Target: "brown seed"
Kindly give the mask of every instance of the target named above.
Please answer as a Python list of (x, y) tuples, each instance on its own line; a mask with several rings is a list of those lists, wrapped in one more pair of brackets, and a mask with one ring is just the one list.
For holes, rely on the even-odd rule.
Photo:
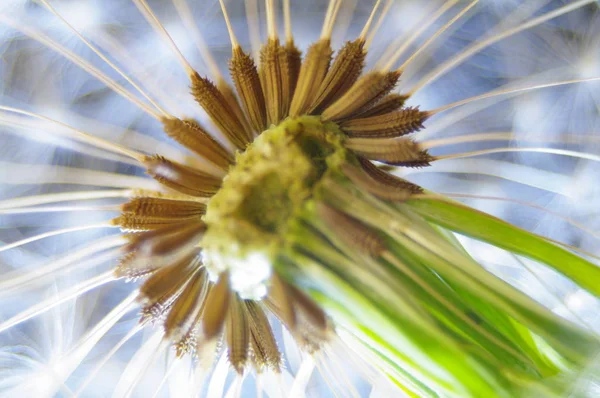
[(357, 157), (364, 171), (372, 178), (376, 181), (388, 187), (388, 191), (391, 190), (407, 191), (413, 194), (419, 194), (423, 193), (423, 189), (419, 186), (387, 172), (381, 169), (368, 160), (360, 157)]
[(404, 201), (410, 198), (411, 195), (411, 191), (403, 188), (393, 188), (379, 182), (371, 177), (365, 172), (359, 168), (348, 165), (342, 165), (342, 171), (346, 177), (347, 177), (355, 184), (359, 187), (376, 196), (383, 199), (398, 202)]
[(217, 88), (223, 95), (230, 108), (234, 113), (237, 118), (242, 124), (244, 128), (243, 132), (245, 136), (246, 142), (252, 142), (254, 135), (250, 124), (241, 106), (235, 91), (231, 85), (223, 79), (219, 79), (217, 83)]
[(358, 39), (353, 41), (348, 41), (339, 51), (332, 65), (320, 86), (315, 98), (310, 108), (310, 114), (319, 114), (336, 100), (340, 98), (356, 81), (363, 70), (366, 53), (363, 39)]
[[(190, 320), (191, 326), (188, 332), (176, 343), (177, 355), (181, 356), (186, 353), (191, 352), (195, 353), (199, 361), (199, 362), (206, 361), (207, 363), (214, 359), (214, 349), (215, 351), (218, 344), (217, 339), (207, 340), (202, 335), (202, 317), (206, 306), (208, 294), (214, 285), (209, 282), (207, 277), (205, 288), (201, 291), (199, 300), (201, 300), (201, 304), (193, 320)], [(206, 356), (204, 359), (202, 355)]]
[(140, 299), (144, 304), (144, 314), (147, 321), (148, 318), (155, 319), (161, 316), (170, 309), (174, 301), (185, 284), (189, 281), (195, 270), (200, 266), (198, 257), (199, 251), (194, 251), (173, 264), (159, 269), (150, 276), (143, 284), (140, 288)]
[(322, 309), (309, 297), (303, 292), (291, 284), (286, 283), (287, 290), (295, 307), (298, 307), (314, 329), (325, 332), (328, 328), (328, 322), (327, 317)]
[(188, 217), (180, 217), (176, 218), (170, 217), (151, 217), (129, 213), (124, 213), (110, 221), (112, 224), (117, 226), (126, 231), (149, 231), (159, 229), (171, 225), (180, 223), (183, 221), (191, 221), (200, 218), (196, 216)]
[(325, 77), (330, 66), (333, 51), (332, 51), (329, 39), (325, 38), (318, 41), (309, 47), (301, 67), (296, 88), (294, 94), (290, 108), (290, 116), (294, 118), (307, 113), (319, 89), (319, 86)]
[(282, 82), (282, 105), (281, 107), (284, 117), (289, 115), (290, 106), (295, 92), (301, 66), (301, 53), (296, 46), (292, 38), (287, 41), (286, 45), (283, 49), (283, 56), (279, 58), (281, 62)]
[(283, 85), (281, 65), (281, 59), (284, 55), (278, 39), (270, 38), (263, 47), (260, 54), (261, 62), (260, 66), (261, 70), (260, 78), (265, 100), (268, 125), (277, 125), (285, 116), (282, 109), (283, 101)]
[(159, 241), (173, 235), (180, 233), (181, 230), (191, 225), (204, 225), (198, 218), (193, 220), (186, 220), (173, 223), (157, 229), (127, 235), (129, 243), (124, 249), (128, 251), (139, 251), (144, 246), (152, 244), (156, 241)]
[(353, 119), (340, 123), (340, 127), (348, 136), (353, 137), (380, 138), (393, 138), (409, 134), (418, 131), (423, 127), (423, 123), (427, 117), (427, 113), (419, 111), (418, 108), (406, 108), (401, 110), (385, 114), (363, 118)]
[(245, 127), (243, 121), (238, 118), (235, 111), (230, 105), (227, 99), (223, 94), (211, 81), (206, 78), (202, 78), (197, 72), (191, 75), (192, 87), (192, 93), (195, 99), (202, 107), (225, 136), (240, 150), (244, 150), (249, 142), (245, 132)]
[(182, 217), (184, 218), (203, 215), (206, 209), (206, 205), (202, 203), (191, 201), (183, 201), (166, 199), (142, 197), (132, 199), (121, 206), (123, 212), (133, 213), (139, 216), (170, 218), (177, 218)]
[(248, 312), (251, 335), (251, 344), (253, 355), (253, 362), (258, 371), (267, 368), (279, 372), (282, 361), (281, 353), (278, 348), (273, 332), (266, 315), (260, 305), (257, 301), (246, 300), (244, 303)]
[(164, 292), (170, 291), (189, 279), (188, 278), (194, 271), (200, 267), (199, 259), (198, 255), (199, 251), (195, 250), (174, 263), (159, 269), (149, 278), (144, 282), (140, 288), (140, 296), (145, 299), (151, 302), (164, 295)]
[(197, 121), (192, 119), (164, 118), (160, 120), (162, 121), (165, 132), (171, 137), (190, 150), (224, 170), (227, 170), (230, 165), (234, 162), (233, 156), (206, 132)]
[[(264, 351), (262, 346), (260, 344), (259, 339), (255, 334), (252, 328), (250, 331), (250, 348), (249, 352), (251, 361), (254, 368), (256, 372), (260, 374), (265, 369), (269, 368), (269, 362)], [(273, 370), (278, 371), (278, 368)]]
[(243, 374), (249, 356), (250, 340), (250, 327), (248, 319), (248, 313), (241, 299), (234, 292), (230, 292), (229, 306), (226, 323), (226, 337), (228, 349), (228, 358), (230, 363), (238, 374)]
[(352, 118), (365, 118), (382, 115), (388, 113), (395, 111), (401, 108), (409, 97), (410, 96), (405, 95), (395, 94), (389, 94), (382, 99), (373, 106), (359, 113), (352, 115)]
[(293, 335), (299, 345), (304, 349), (311, 353), (317, 351), (327, 337), (329, 330), (329, 324), (326, 316), (320, 307), (301, 291), (274, 274), (272, 278), (272, 284), (268, 297), (262, 301), (265, 305), (286, 327)]
[(249, 117), (250, 122), (255, 132), (259, 133), (263, 131), (267, 128), (267, 123), (265, 99), (263, 93), (259, 76), (254, 60), (242, 50), (241, 46), (233, 47), (232, 57), (230, 64), (230, 70), (232, 78), (245, 110)]
[(322, 119), (326, 121), (335, 121), (351, 117), (354, 114), (358, 114), (370, 108), (391, 91), (396, 85), (400, 76), (400, 72), (396, 71), (385, 72), (377, 71), (373, 71), (364, 75), (343, 95), (323, 111), (322, 115)]
[(428, 166), (432, 158), (427, 151), (422, 149), (420, 145), (412, 140), (403, 138), (388, 139), (354, 138), (349, 138), (344, 141), (344, 146), (360, 156), (370, 159), (397, 166), (417, 167)]
[(229, 278), (229, 274), (225, 272), (221, 274), (221, 275), (217, 283), (212, 286), (207, 296), (205, 307), (202, 316), (202, 326), (203, 336), (205, 340), (210, 340), (216, 337), (220, 333), (223, 328), (228, 310), (230, 297)]
[(170, 188), (182, 193), (193, 196), (202, 197), (210, 197), (220, 189), (221, 179), (210, 175), (193, 168), (176, 163), (158, 155), (147, 157), (144, 163), (147, 169), (147, 173), (160, 183)]
[(174, 303), (164, 323), (165, 333), (165, 337), (173, 341), (177, 341), (182, 339), (189, 334), (195, 325), (195, 321), (204, 307), (208, 286), (207, 274), (204, 268), (200, 268), (195, 274)]
[(190, 332), (174, 343), (177, 358), (180, 358), (187, 354), (193, 354), (195, 351), (197, 343), (197, 335), (196, 331), (193, 327)]
[(308, 329), (303, 329), (299, 335), (295, 336), (296, 343), (302, 351), (312, 355), (319, 352), (324, 344), (327, 340), (327, 338), (324, 334), (317, 332), (313, 331), (309, 331), (310, 325), (302, 325)]
[(291, 296), (288, 294), (287, 287), (287, 283), (283, 281), (279, 275), (275, 273), (272, 276), (270, 282), (270, 286), (268, 295), (265, 301), (265, 304), (280, 320), (290, 331), (294, 331), (296, 327), (296, 315)]
[(355, 248), (371, 257), (378, 257), (386, 250), (383, 240), (376, 231), (347, 214), (341, 211), (323, 203), (319, 203), (317, 206), (318, 213), (329, 227), (346, 245)]
[(156, 238), (149, 242), (139, 245), (139, 251), (149, 256), (166, 256), (178, 251), (188, 248), (190, 245), (197, 246), (207, 228), (203, 222), (196, 222), (181, 226), (181, 228), (174, 233), (167, 235), (163, 235), (160, 239)]
[(127, 263), (121, 264), (120, 269), (124, 272), (135, 275), (148, 269), (153, 270), (168, 265), (195, 250), (206, 228), (202, 222), (196, 221), (195, 222), (174, 224), (151, 231), (139, 233), (129, 239), (132, 241), (124, 248), (134, 255), (129, 255)]
[(144, 276), (169, 262), (174, 261), (198, 245), (202, 235), (206, 228), (205, 224), (198, 220), (170, 224), (149, 231), (128, 235), (130, 242), (124, 249), (127, 253), (122, 257), (116, 271), (116, 275), (134, 279)]
[(119, 263), (115, 269), (114, 274), (119, 278), (126, 278), (131, 281), (135, 281), (148, 275), (158, 268), (148, 263), (144, 263), (140, 265), (136, 264), (134, 267), (134, 263), (137, 263), (136, 258), (136, 252), (128, 252), (119, 259)]

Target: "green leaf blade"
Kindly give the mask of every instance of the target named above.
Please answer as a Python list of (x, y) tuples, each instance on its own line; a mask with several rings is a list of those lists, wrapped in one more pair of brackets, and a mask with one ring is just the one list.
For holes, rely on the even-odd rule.
[(453, 231), (493, 245), (516, 254), (521, 255), (540, 262), (556, 270), (596, 296), (600, 297), (600, 267), (562, 248), (542, 237), (517, 227), (495, 217), (463, 205), (446, 200), (428, 199), (409, 200), (407, 204), (412, 210), (431, 222)]

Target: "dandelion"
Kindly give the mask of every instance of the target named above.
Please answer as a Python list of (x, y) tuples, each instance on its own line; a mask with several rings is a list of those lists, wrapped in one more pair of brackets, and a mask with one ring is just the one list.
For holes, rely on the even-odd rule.
[[(0, 387), (7, 396), (252, 396), (323, 396), (513, 397), (594, 396), (594, 361), (600, 349), (595, 316), (600, 277), (593, 248), (598, 237), (589, 219), (593, 213), (597, 131), (598, 31), (598, 5), (595, 1), (549, 2), (405, 2), (378, 0), (368, 4), (338, 0), (309, 5), (311, 27), (319, 14), (319, 31), (298, 34), (307, 5), (283, 0), (224, 2), (194, 8), (184, 0), (102, 4), (18, 0), (1, 6), (5, 61), (0, 121), (4, 127), (1, 179), (5, 187), (0, 212), (6, 220), (3, 256)], [(473, 204), (506, 203), (501, 219), (454, 200), (477, 199)], [(560, 228), (538, 228), (520, 216), (523, 206), (544, 215), (532, 221), (559, 223)], [(514, 183), (530, 187), (538, 204), (516, 196)], [(565, 197), (576, 215), (568, 217), (550, 208)], [(460, 178), (461, 174), (494, 176), (510, 182)], [(202, 24), (219, 24), (219, 34), (209, 38)], [(542, 156), (562, 160), (549, 168), (538, 163)], [(40, 65), (52, 70), (51, 79), (39, 79)], [(248, 35), (238, 26), (240, 14), (247, 21)], [(516, 108), (497, 111), (507, 98)]]

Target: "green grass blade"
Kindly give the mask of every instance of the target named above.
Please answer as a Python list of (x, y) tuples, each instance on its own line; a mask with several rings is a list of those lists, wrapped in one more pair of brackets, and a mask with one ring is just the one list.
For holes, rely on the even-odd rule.
[(444, 227), (461, 234), (486, 242), (495, 246), (540, 262), (558, 271), (591, 293), (600, 297), (600, 267), (552, 243), (540, 236), (519, 228), (490, 215), (455, 202), (433, 199), (420, 199), (407, 202), (411, 209), (433, 223)]

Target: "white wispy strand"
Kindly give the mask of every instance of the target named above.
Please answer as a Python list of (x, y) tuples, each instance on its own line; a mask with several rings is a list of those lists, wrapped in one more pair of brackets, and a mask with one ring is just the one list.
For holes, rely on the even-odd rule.
[[(144, 374), (151, 362), (155, 359), (155, 355), (163, 341), (163, 331), (153, 332), (153, 334), (142, 345), (133, 356), (129, 359), (125, 368), (122, 372), (118, 382), (115, 386), (113, 394), (113, 397), (124, 398), (131, 394)], [(147, 389), (149, 386), (142, 386)]]
[(62, 375), (65, 380), (71, 375), (89, 353), (97, 344), (104, 335), (125, 315), (136, 307), (135, 300), (137, 297), (137, 292), (134, 292), (118, 304), (91, 329), (77, 342), (73, 346), (69, 351), (61, 360)]
[(161, 186), (156, 182), (150, 179), (117, 173), (113, 173), (72, 167), (43, 165), (21, 164), (5, 162), (0, 162), (0, 183), (7, 184), (21, 185), (26, 184), (69, 184), (121, 188), (133, 188), (155, 190), (160, 190)]
[(51, 132), (64, 135), (75, 140), (100, 148), (129, 157), (138, 161), (139, 162), (143, 161), (143, 155), (131, 150), (94, 136), (52, 119), (43, 115), (11, 107), (0, 106), (0, 109), (28, 116), (51, 123), (62, 128), (62, 130), (51, 130)]
[(107, 141), (118, 143), (122, 146), (144, 153), (152, 154), (159, 153), (171, 159), (179, 161), (189, 161), (193, 164), (200, 162), (194, 158), (190, 158), (184, 149), (175, 146), (167, 140), (156, 138), (142, 132), (129, 127), (120, 126), (84, 116), (69, 110), (65, 107), (59, 107), (55, 104), (46, 105), (44, 109), (39, 111), (40, 114), (52, 115), (52, 118), (73, 126), (84, 126), (83, 130), (92, 129), (89, 132), (95, 136), (100, 137)]
[(123, 394), (124, 398), (129, 398), (134, 392), (136, 388), (143, 378), (145, 377), (148, 370), (154, 363), (161, 354), (168, 348), (171, 343), (167, 340), (163, 339), (158, 346), (151, 351), (151, 355), (145, 360), (143, 364), (137, 372), (138, 372), (134, 379), (131, 381), (127, 391)]
[(531, 142), (540, 142), (558, 144), (569, 144), (600, 143), (600, 137), (592, 135), (581, 136), (581, 135), (566, 137), (548, 137), (547, 134), (534, 132), (530, 135), (522, 137), (513, 132), (488, 132), (477, 134), (470, 134), (454, 137), (423, 141), (420, 142), (421, 147), (425, 149), (429, 149), (441, 146), (475, 142), (496, 141), (509, 141), (514, 142), (518, 141)]
[(439, 156), (435, 158), (438, 160), (463, 158), (484, 155), (498, 153), (523, 152), (542, 153), (566, 156), (598, 162), (600, 161), (600, 156), (598, 155), (576, 151), (560, 149), (537, 147), (526, 147), (514, 148), (509, 147), (505, 148), (498, 148), (483, 150), (462, 153)]
[(131, 190), (124, 189), (122, 190), (110, 190), (80, 191), (51, 194), (46, 194), (31, 196), (26, 196), (12, 199), (8, 199), (0, 201), (0, 209), (12, 209), (18, 207), (33, 206), (53, 203), (86, 200), (120, 198), (126, 198), (130, 196), (132, 192)]
[(552, 172), (528, 166), (521, 165), (509, 162), (489, 159), (454, 159), (443, 163), (433, 163), (430, 167), (418, 169), (410, 169), (402, 172), (398, 171), (393, 173), (401, 177), (421, 173), (451, 173), (485, 175), (499, 178), (542, 189), (551, 192), (567, 196), (571, 196), (567, 189), (572, 180), (571, 176)]
[(227, 398), (239, 398), (241, 394), (243, 382), (245, 377), (245, 373), (244, 375), (236, 375), (234, 381), (230, 386), (228, 391), (227, 392), (224, 397)]
[(114, 276), (114, 272), (111, 270), (104, 273), (77, 284), (70, 289), (66, 289), (56, 294), (55, 296), (40, 302), (37, 304), (0, 323), (0, 333), (12, 327), (41, 314), (65, 302), (76, 298), (98, 287), (118, 279)]
[[(494, 97), (488, 98), (482, 101), (474, 101), (466, 104), (460, 107), (441, 114), (427, 123), (427, 128), (415, 134), (415, 138), (420, 141), (445, 131), (447, 128), (452, 126), (472, 115), (489, 108), (503, 101), (507, 101), (526, 92), (527, 91), (516, 91), (516, 92)], [(501, 90), (515, 88), (533, 84), (542, 80), (560, 77), (573, 71), (563, 68), (559, 70), (549, 70), (526, 77), (506, 84), (499, 89)]]
[(41, 207), (19, 208), (6, 209), (4, 210), (0, 209), (0, 215), (15, 214), (47, 213), (62, 212), (76, 212), (80, 211), (91, 212), (119, 212), (122, 208), (119, 206), (113, 206), (109, 205), (103, 206), (82, 206), (78, 205), (76, 206), (51, 206)]
[(132, 0), (144, 17), (156, 32), (171, 50), (180, 63), (183, 68), (188, 75), (192, 75), (194, 72), (193, 68), (182, 53), (174, 41), (145, 0)]
[(467, 59), (483, 49), (499, 41), (533, 27), (587, 5), (595, 2), (595, 0), (580, 0), (564, 6), (527, 22), (492, 36), (491, 37), (473, 45), (450, 60), (443, 64), (427, 75), (411, 89), (410, 94), (413, 94), (442, 76), (463, 62)]
[[(85, 391), (89, 384), (93, 382), (96, 375), (100, 372), (102, 368), (116, 353), (118, 351), (132, 338), (139, 332), (143, 329), (144, 325), (140, 324), (136, 326), (131, 328), (125, 336), (115, 344), (113, 346), (109, 352), (105, 355), (97, 362), (92, 370), (87, 373), (86, 378), (80, 385), (74, 395), (78, 397)], [(136, 293), (132, 295), (135, 299), (138, 295), (136, 291)]]
[(96, 47), (80, 34), (78, 30), (73, 26), (61, 15), (55, 10), (47, 0), (37, 0), (40, 2), (51, 12), (57, 17), (87, 46), (108, 65), (113, 69), (139, 92), (143, 96), (160, 112), (167, 117), (170, 115), (162, 108), (135, 82), (125, 73), (96, 48)]
[(97, 254), (109, 249), (122, 245), (128, 241), (122, 236), (110, 236), (87, 244), (81, 249), (72, 248), (68, 254), (58, 256), (56, 260), (50, 262), (44, 265), (35, 266), (33, 270), (23, 270), (21, 269), (3, 274), (3, 278), (0, 282), (0, 297), (13, 294), (15, 289), (21, 289), (25, 285), (29, 284), (35, 281), (39, 283), (39, 279), (47, 277), (54, 278), (55, 275), (64, 272), (71, 272), (73, 267), (80, 269), (84, 269), (88, 267), (92, 267), (116, 256), (116, 252), (111, 251), (102, 255)]
[[(475, 6), (476, 6), (479, 0), (475, 0), (470, 3), (463, 9), (454, 17), (434, 34), (411, 55), (398, 69), (402, 71), (422, 53), (427, 49), (429, 45), (450, 28), (456, 22), (461, 18)], [(400, 58), (402, 51), (399, 50), (400, 54), (396, 54), (396, 60)], [(410, 43), (406, 46), (410, 45)]]
[[(394, 64), (410, 47), (415, 40), (421, 35), (439, 18), (448, 10), (458, 3), (458, 0), (448, 0), (432, 15), (428, 15), (425, 19), (413, 33), (410, 37), (402, 41), (402, 45), (392, 54), (387, 62), (379, 67), (383, 70), (391, 70)], [(385, 56), (378, 63), (380, 66), (385, 60)]]
[(561, 81), (535, 85), (531, 86), (508, 89), (501, 89), (492, 91), (488, 93), (469, 98), (452, 103), (430, 111), (430, 113), (435, 114), (474, 102), (500, 96), (512, 94), (519, 94), (534, 90), (556, 87), (581, 83), (600, 81), (600, 77), (590, 77), (588, 78), (572, 79)]
[(155, 111), (147, 105), (135, 97), (115, 81), (107, 76), (98, 69), (82, 58), (58, 43), (48, 37), (36, 29), (30, 27), (19, 23), (4, 15), (0, 14), (0, 22), (20, 31), (52, 49), (82, 68), (84, 70), (104, 83), (118, 94), (131, 102), (149, 115), (156, 119), (160, 119), (160, 114)]
[(206, 65), (213, 79), (217, 81), (224, 79), (219, 67), (210, 50), (198, 26), (193, 18), (191, 10), (186, 0), (172, 0), (173, 3), (179, 15), (187, 30), (191, 35), (192, 40), (194, 41), (203, 61)]
[(152, 398), (156, 398), (159, 394), (175, 370), (178, 366), (183, 366), (184, 362), (182, 359), (181, 361), (177, 358), (173, 359), (171, 359), (167, 369), (165, 372), (163, 377), (160, 383), (157, 387), (155, 392), (152, 396)]
[(228, 374), (229, 368), (228, 370), (229, 365), (227, 361), (227, 355), (224, 351), (220, 356), (218, 361), (215, 366), (210, 379), (208, 386), (207, 395), (211, 397), (224, 397), (225, 384)]
[(51, 231), (17, 241), (0, 247), (0, 253), (26, 244), (50, 237), (69, 233), (82, 231), (90, 229), (105, 228), (116, 228), (117, 226), (112, 225), (106, 222), (106, 223), (95, 224), (73, 227), (67, 228)]
[(60, 138), (62, 134), (56, 134), (52, 132), (57, 130), (50, 128), (43, 123), (35, 122), (14, 115), (0, 114), (0, 124), (4, 125), (11, 128), (4, 131), (19, 137), (26, 137), (41, 143), (46, 143), (58, 147), (63, 148), (89, 156), (121, 163), (125, 163), (136, 166), (140, 165), (139, 160), (119, 154), (98, 149), (76, 141)]
[(315, 359), (310, 355), (305, 357), (296, 376), (290, 392), (290, 398), (300, 398), (304, 396), (304, 391), (305, 391), (316, 365)]

